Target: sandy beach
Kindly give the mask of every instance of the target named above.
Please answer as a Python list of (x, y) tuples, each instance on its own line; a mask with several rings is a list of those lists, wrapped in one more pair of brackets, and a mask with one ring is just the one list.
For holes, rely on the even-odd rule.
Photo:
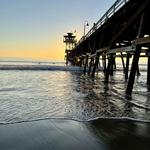
[(87, 122), (79, 122), (71, 120), (57, 119), (50, 119), (48, 120), (44, 120), (28, 122), (12, 124), (0, 125), (0, 149), (3, 150), (63, 150), (61, 149), (67, 150), (71, 149), (72, 150), (77, 150), (75, 149), (82, 150), (150, 150), (150, 128), (149, 124), (145, 123), (129, 121), (113, 120), (98, 120)]

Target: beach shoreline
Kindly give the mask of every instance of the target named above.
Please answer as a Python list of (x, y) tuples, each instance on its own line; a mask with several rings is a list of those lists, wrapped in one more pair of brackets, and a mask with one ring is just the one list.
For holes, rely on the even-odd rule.
[(101, 119), (85, 122), (80, 122), (72, 120), (58, 119), (46, 119), (48, 120), (43, 120), (28, 122), (24, 122), (20, 123), (0, 125), (0, 149), (5, 150), (42, 150), (51, 150), (49, 149), (56, 150), (65, 149), (98, 150), (128, 150), (132, 149), (141, 150), (139, 149), (148, 150), (150, 147), (150, 142), (149, 144), (150, 136), (150, 128), (149, 123), (146, 123), (128, 120)]

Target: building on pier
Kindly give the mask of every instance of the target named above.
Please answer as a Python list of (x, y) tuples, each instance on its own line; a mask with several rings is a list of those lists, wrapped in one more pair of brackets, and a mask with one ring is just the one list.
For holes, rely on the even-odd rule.
[(68, 63), (68, 61), (73, 62), (74, 62), (73, 60), (74, 58), (74, 54), (73, 56), (71, 52), (72, 50), (73, 49), (74, 49), (76, 45), (77, 41), (76, 42), (76, 37), (77, 36), (73, 35), (73, 33), (67, 33), (67, 35), (64, 35), (63, 41), (65, 44), (65, 49), (66, 57), (65, 55), (66, 63), (67, 65)]

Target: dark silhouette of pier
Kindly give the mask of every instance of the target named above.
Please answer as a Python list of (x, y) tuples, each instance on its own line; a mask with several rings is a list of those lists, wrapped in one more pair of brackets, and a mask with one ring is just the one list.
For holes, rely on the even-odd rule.
[[(75, 43), (72, 49), (66, 50), (66, 58), (70, 63), (74, 65), (78, 65), (84, 68), (84, 73), (94, 77), (96, 71), (99, 67), (100, 59), (102, 63), (102, 70), (104, 73), (104, 82), (107, 84), (109, 81), (109, 76), (113, 76), (113, 73), (116, 69), (116, 63), (115, 58), (120, 57), (122, 61), (123, 70), (125, 77), (125, 79), (128, 83), (126, 91), (127, 95), (131, 95), (134, 84), (135, 76), (140, 74), (138, 63), (140, 57), (148, 57), (147, 70), (147, 85), (150, 86), (150, 21), (149, 17), (150, 11), (150, 0), (117, 0), (112, 6), (102, 17), (99, 21), (95, 23), (88, 33), (81, 38), (77, 43)], [(129, 63), (132, 57), (131, 68), (129, 71)]]

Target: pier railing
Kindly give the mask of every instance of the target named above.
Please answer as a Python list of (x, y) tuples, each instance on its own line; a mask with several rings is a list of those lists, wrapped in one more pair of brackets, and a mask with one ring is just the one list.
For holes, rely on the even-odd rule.
[(125, 5), (126, 5), (127, 2), (131, 0), (117, 0), (110, 8), (101, 18), (98, 22), (93, 25), (93, 26), (86, 35), (81, 38), (77, 44), (78, 45), (85, 40), (91, 35), (99, 28), (107, 21), (107, 19), (114, 15), (117, 11)]

